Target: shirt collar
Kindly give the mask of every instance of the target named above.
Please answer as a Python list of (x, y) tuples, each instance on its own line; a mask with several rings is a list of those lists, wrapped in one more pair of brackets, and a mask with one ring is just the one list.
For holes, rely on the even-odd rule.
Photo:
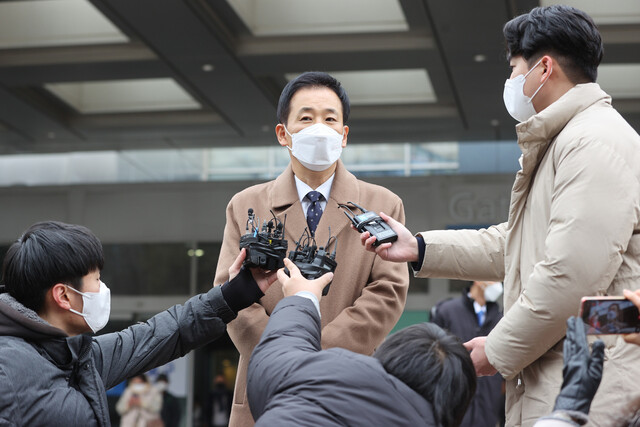
[[(323, 183), (317, 188), (315, 190), (324, 196), (325, 201), (329, 200), (332, 183), (336, 174), (334, 173)], [(296, 176), (294, 175), (297, 190), (299, 199), (302, 202), (308, 192), (313, 191), (314, 189), (305, 183)]]
[(486, 312), (486, 305), (484, 306), (482, 306), (474, 300), (473, 304), (476, 314), (480, 312)]

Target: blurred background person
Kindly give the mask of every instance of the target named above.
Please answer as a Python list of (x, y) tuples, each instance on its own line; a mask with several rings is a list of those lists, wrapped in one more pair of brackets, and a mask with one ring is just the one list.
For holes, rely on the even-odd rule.
[(221, 374), (217, 374), (214, 379), (214, 385), (210, 394), (207, 419), (211, 427), (227, 427), (229, 423), (233, 396), (233, 392), (227, 387), (225, 377)]
[(142, 374), (131, 378), (127, 387), (116, 405), (116, 410), (121, 415), (120, 427), (162, 427), (162, 421), (160, 417), (160, 413), (162, 406), (162, 394), (154, 387), (149, 382), (146, 375)]
[(181, 410), (180, 403), (176, 397), (168, 391), (169, 383), (168, 375), (161, 374), (156, 378), (155, 387), (162, 397), (162, 405), (160, 415), (165, 427), (177, 427), (180, 425), (181, 415)]
[[(496, 302), (501, 296), (503, 292), (502, 282), (470, 281), (459, 298), (451, 298), (441, 301), (431, 309), (431, 321), (455, 335), (465, 342), (479, 336), (487, 336), (502, 317), (502, 311)], [(503, 381), (500, 374), (478, 378), (476, 392), (460, 426), (477, 427), (495, 427), (498, 421), (503, 419), (504, 407)]]

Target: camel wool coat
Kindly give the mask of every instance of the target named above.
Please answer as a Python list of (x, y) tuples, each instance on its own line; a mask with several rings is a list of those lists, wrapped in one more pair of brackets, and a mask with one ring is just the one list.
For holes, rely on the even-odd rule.
[[(581, 297), (589, 295), (621, 295), (624, 289), (640, 289), (640, 137), (612, 106), (610, 97), (595, 83), (576, 85), (550, 106), (516, 127), (519, 145), (522, 151), (521, 167), (513, 184), (508, 222), (482, 230), (446, 230), (421, 233), (426, 244), (424, 259), (418, 276), (504, 281), (504, 317), (488, 335), (485, 348), (489, 362), (507, 379), (506, 422), (507, 426), (532, 426), (539, 417), (551, 413), (562, 383), (563, 347), (567, 318), (578, 315)], [(602, 336), (606, 344), (603, 380), (591, 406), (590, 425), (609, 426), (617, 404), (623, 403), (638, 386), (640, 375), (640, 347), (625, 343), (619, 335)]]
[[(316, 230), (317, 246), (325, 246), (329, 238), (329, 226), (332, 236), (337, 236), (337, 266), (329, 292), (321, 301), (322, 349), (341, 347), (361, 354), (370, 355), (396, 324), (404, 309), (409, 281), (408, 265), (384, 261), (374, 254), (364, 250), (360, 242), (359, 233), (350, 227), (350, 222), (338, 205), (340, 203), (354, 202), (369, 210), (386, 213), (402, 222), (405, 218), (402, 200), (386, 188), (357, 180), (338, 159), (329, 199)], [(294, 250), (307, 224), (298, 196), (293, 172), (290, 164), (287, 169), (274, 180), (247, 188), (234, 196), (227, 206), (225, 231), (214, 284), (222, 284), (227, 280), (228, 269), (239, 253), (239, 238), (244, 234), (248, 215), (248, 208), (252, 208), (261, 221), (271, 218), (271, 209), (282, 222), (286, 217), (285, 234), (289, 251)], [(240, 354), (230, 426), (252, 426), (253, 422), (246, 395), (246, 379), (249, 359), (267, 324), (270, 314), (280, 300), (284, 297), (280, 283), (276, 281), (268, 290), (260, 302), (240, 312), (237, 318), (228, 325), (228, 332)]]

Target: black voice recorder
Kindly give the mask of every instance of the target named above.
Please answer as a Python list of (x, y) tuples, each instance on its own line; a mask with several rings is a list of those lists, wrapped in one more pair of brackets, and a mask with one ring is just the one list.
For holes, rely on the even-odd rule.
[(248, 208), (248, 219), (246, 225), (246, 234), (241, 237), (239, 243), (239, 249), (246, 248), (246, 255), (243, 265), (246, 267), (257, 267), (267, 270), (276, 270), (284, 266), (283, 261), (287, 254), (288, 242), (284, 239), (285, 231), (285, 224), (278, 219), (271, 210), (273, 218), (267, 222), (266, 219), (259, 230), (260, 219), (256, 217), (252, 208)]
[[(345, 214), (349, 219), (359, 233), (369, 232), (371, 236), (375, 236), (376, 240), (373, 245), (377, 246), (381, 244), (396, 241), (398, 236), (394, 230), (378, 215), (374, 211), (369, 211), (354, 202), (349, 202), (346, 204), (339, 204), (338, 206), (343, 209)], [(357, 208), (363, 213), (357, 214), (353, 212), (352, 208)]]
[[(299, 269), (303, 277), (309, 280), (314, 280), (329, 272), (334, 272), (337, 266), (337, 262), (335, 261), (337, 246), (337, 236), (330, 236), (325, 246), (317, 247), (315, 239), (309, 232), (306, 227), (304, 232), (296, 244), (296, 249), (289, 252), (289, 257)], [(322, 295), (327, 295), (331, 282), (324, 287)], [(329, 252), (329, 246), (333, 244), (333, 251)], [(289, 276), (289, 270), (285, 267), (285, 273)]]

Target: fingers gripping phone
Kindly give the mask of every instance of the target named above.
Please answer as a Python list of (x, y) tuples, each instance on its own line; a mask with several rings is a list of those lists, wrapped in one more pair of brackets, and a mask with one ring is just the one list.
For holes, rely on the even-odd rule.
[(629, 300), (621, 296), (601, 296), (597, 297), (583, 297), (581, 301), (580, 316), (586, 327), (587, 334), (623, 334), (640, 332), (640, 315), (637, 307)]

